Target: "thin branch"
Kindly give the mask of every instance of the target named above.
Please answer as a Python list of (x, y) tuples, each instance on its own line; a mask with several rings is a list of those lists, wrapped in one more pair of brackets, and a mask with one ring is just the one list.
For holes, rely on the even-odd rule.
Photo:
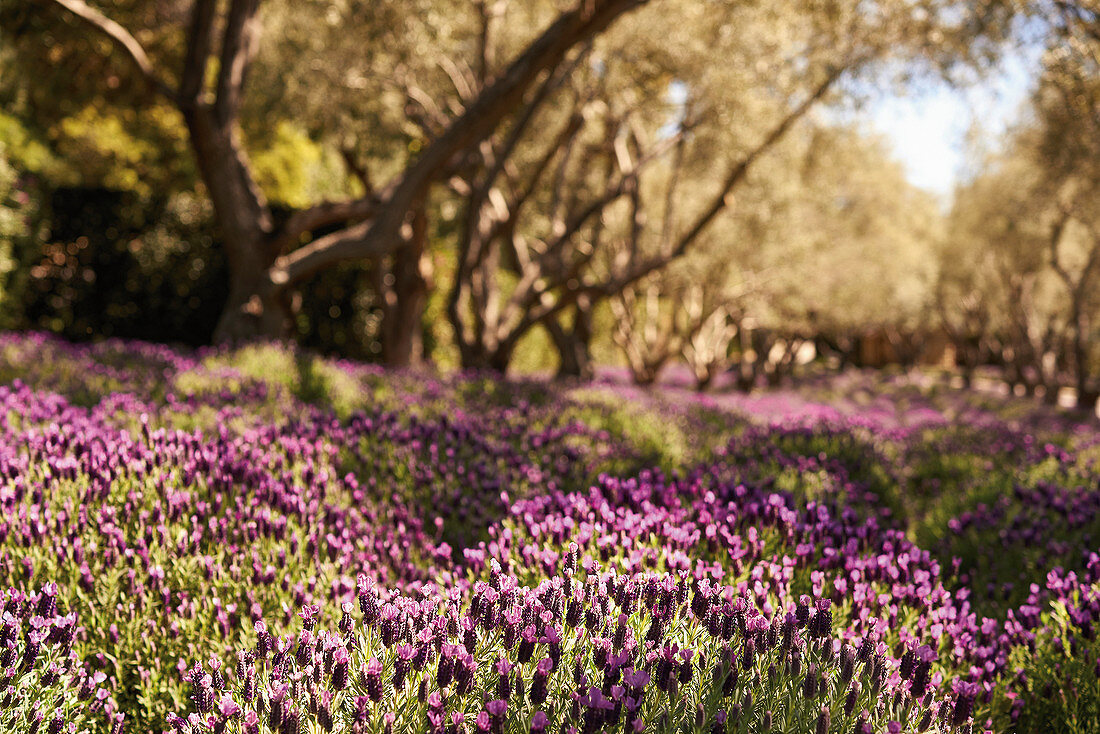
[[(575, 153), (579, 136), (574, 136), (568, 140), (560, 156), (551, 181), (550, 188), (551, 195), (547, 209), (547, 217), (551, 224), (551, 232), (555, 233), (565, 230), (565, 220), (562, 214), (564, 204), (567, 179), (566, 177)], [(581, 112), (580, 99), (575, 102), (575, 112)], [(610, 173), (606, 180), (610, 181)], [(575, 188), (581, 188), (580, 184)]]
[[(608, 187), (603, 194), (590, 202), (566, 222), (564, 229), (556, 233), (554, 239), (548, 243), (543, 258), (555, 256), (568, 242), (591, 218), (601, 214), (610, 205), (623, 196), (630, 193), (637, 184), (637, 180), (643, 170), (652, 162), (659, 159), (678, 144), (683, 130), (664, 140), (651, 151), (634, 163), (632, 169), (623, 173), (614, 185), (608, 182)], [(577, 268), (581, 264), (576, 264), (569, 272), (569, 277), (575, 277)], [(582, 262), (587, 262), (595, 253), (594, 249)]]
[(731, 169), (722, 187), (705, 210), (682, 236), (667, 258), (675, 259), (682, 255), (728, 204), (728, 197), (733, 188), (743, 179), (754, 162), (783, 138), (791, 127), (809, 111), (828, 91), (844, 72), (845, 67), (835, 67), (829, 71), (826, 77), (809, 96), (787, 114), (752, 151)]
[(439, 60), (438, 65), (446, 74), (459, 98), (461, 104), (464, 105), (476, 96), (477, 85), (469, 68), (463, 61), (462, 68), (450, 57), (444, 56)]
[(491, 34), (492, 16), (484, 0), (477, 0), (474, 5), (480, 20), (480, 26), (478, 35), (477, 64), (476, 77), (480, 86), (484, 87), (487, 83), (489, 77), (491, 64), (490, 60), (491, 50)]
[(405, 93), (408, 103), (407, 108), (412, 105), (418, 106), (423, 113), (418, 115), (410, 114), (421, 129), (427, 138), (434, 137), (445, 128), (450, 118), (426, 91), (411, 81), (405, 80)]
[(780, 141), (793, 124), (806, 114), (839, 78), (844, 68), (834, 68), (822, 83), (807, 98), (784, 117), (757, 146), (732, 167), (722, 187), (712, 200), (710, 205), (680, 238), (674, 247), (642, 262), (620, 277), (610, 279), (604, 283), (587, 286), (585, 290), (593, 297), (607, 297), (661, 269), (683, 256), (694, 242), (709, 226), (717, 215), (727, 206), (730, 192), (743, 179), (757, 159)]
[(153, 89), (162, 95), (174, 101), (177, 97), (174, 89), (160, 78), (147, 54), (141, 45), (128, 30), (82, 0), (51, 0), (56, 4), (67, 10), (108, 38), (125, 54)]
[(1061, 215), (1054, 223), (1049, 240), (1049, 259), (1052, 268), (1070, 290), (1074, 289), (1075, 285), (1072, 277), (1062, 262), (1060, 255), (1060, 244), (1071, 216), (1068, 212), (1063, 211)]
[(520, 211), (529, 200), (536, 190), (538, 182), (550, 164), (566, 145), (579, 131), (583, 123), (583, 118), (579, 115), (573, 115), (548, 147), (541, 158), (535, 163), (522, 188), (514, 194), (511, 200), (507, 203), (508, 217), (500, 221), (489, 234), (490, 238), (497, 236), (510, 224), (513, 230)]
[(293, 247), (303, 235), (320, 228), (339, 223), (350, 222), (362, 223), (374, 215), (380, 202), (379, 198), (369, 191), (365, 198), (332, 202), (323, 202), (305, 209), (294, 212), (272, 240), (272, 248), (277, 252), (283, 252)]
[(1078, 286), (1079, 290), (1083, 291), (1089, 287), (1091, 279), (1100, 263), (1100, 232), (1093, 222), (1086, 222), (1085, 226), (1091, 237), (1092, 243), (1087, 260), (1082, 270)]
[(375, 191), (369, 169), (357, 157), (353, 148), (345, 145), (341, 147), (340, 153), (347, 169), (363, 187), (365, 193), (363, 198), (372, 198)]
[(675, 227), (676, 219), (676, 194), (681, 180), (682, 172), (684, 166), (687, 136), (681, 135), (674, 154), (668, 187), (666, 193), (664, 210), (662, 213), (660, 239), (661, 247), (665, 248), (671, 245), (672, 233)]
[(513, 154), (527, 129), (539, 110), (553, 92), (557, 91), (572, 74), (582, 59), (586, 57), (591, 48), (590, 42), (568, 63), (548, 75), (539, 86), (530, 100), (523, 107), (510, 129), (502, 145), (494, 149), (494, 163), (484, 176), (481, 186), (484, 191), (482, 195), (487, 195), (487, 190), (501, 173)]

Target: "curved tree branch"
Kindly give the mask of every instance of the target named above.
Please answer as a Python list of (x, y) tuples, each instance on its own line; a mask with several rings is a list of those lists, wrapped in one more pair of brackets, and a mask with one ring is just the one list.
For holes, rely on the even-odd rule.
[(152, 88), (163, 96), (175, 101), (177, 93), (170, 86), (160, 78), (144, 49), (132, 34), (122, 26), (82, 0), (51, 0), (83, 21), (111, 40), (119, 49), (123, 51)]
[(343, 201), (322, 202), (316, 205), (294, 212), (276, 234), (272, 242), (272, 249), (280, 254), (293, 246), (303, 235), (326, 226), (347, 222), (359, 223), (372, 217), (379, 204), (379, 198), (369, 191), (367, 196), (363, 198)]
[(389, 252), (401, 246), (400, 230), (412, 206), (441, 174), (455, 155), (485, 139), (522, 100), (532, 85), (547, 70), (554, 71), (572, 49), (599, 34), (621, 15), (645, 4), (649, 0), (585, 0), (580, 6), (563, 13), (483, 91), (449, 127), (424, 150), (419, 159), (401, 174), (372, 221), (320, 239), (281, 258), (272, 269), (271, 280), (278, 285), (297, 282), (326, 267), (345, 261)]
[[(713, 198), (705, 211), (698, 216), (690, 228), (680, 237), (672, 250), (657, 259), (666, 262), (680, 257), (726, 207), (732, 190), (744, 178), (755, 161), (783, 138), (791, 127), (807, 113), (828, 91), (837, 81), (845, 71), (845, 67), (835, 67), (829, 71), (825, 78), (806, 99), (794, 108), (770, 131), (766, 137), (737, 164), (731, 168), (721, 188)], [(664, 265), (659, 264), (647, 271), (649, 272)]]

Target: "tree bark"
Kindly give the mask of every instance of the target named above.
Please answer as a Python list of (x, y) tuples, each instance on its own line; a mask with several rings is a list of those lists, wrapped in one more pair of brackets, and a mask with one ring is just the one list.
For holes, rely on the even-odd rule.
[(379, 291), (383, 302), (382, 335), (382, 363), (392, 367), (409, 367), (420, 363), (423, 358), (423, 315), (429, 289), (429, 284), (425, 251), (427, 242), (427, 214), (422, 204), (413, 213), (410, 223), (410, 235), (408, 244), (395, 252), (392, 257), (392, 267), (387, 271), (382, 267), (384, 280)]
[(1088, 325), (1082, 302), (1083, 294), (1074, 294), (1074, 315), (1073, 354), (1076, 396), (1075, 400), (1076, 408), (1083, 411), (1095, 411), (1098, 396), (1095, 388), (1092, 383), (1089, 366), (1089, 357), (1087, 340)]
[(506, 374), (514, 352), (514, 345), (502, 344), (492, 349), (474, 347), (464, 351), (461, 357), (461, 365), (464, 370), (481, 371), (487, 371), (502, 375)]
[(254, 338), (283, 339), (291, 334), (293, 308), (289, 293), (272, 287), (266, 275), (277, 255), (271, 246), (272, 219), (264, 198), (255, 183), (235, 125), (221, 121), (212, 107), (196, 104), (183, 110), (197, 166), (213, 206), (227, 255), (230, 281), (228, 298), (215, 330), (214, 339), (220, 343), (236, 343)]
[(573, 324), (568, 329), (556, 319), (547, 319), (545, 325), (559, 355), (558, 379), (568, 379), (590, 380), (594, 375), (591, 354), (592, 320), (591, 307), (586, 298), (576, 304)]

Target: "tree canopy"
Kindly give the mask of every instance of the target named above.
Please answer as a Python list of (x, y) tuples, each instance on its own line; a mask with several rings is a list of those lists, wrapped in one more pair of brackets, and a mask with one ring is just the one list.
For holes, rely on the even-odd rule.
[[(452, 350), (462, 366), (506, 370), (523, 344), (546, 338), (564, 374), (589, 375), (594, 352), (616, 343), (640, 380), (650, 380), (666, 361), (683, 357), (703, 383), (725, 369), (761, 370), (769, 353), (786, 359), (810, 342), (827, 352), (875, 330), (898, 345), (941, 328), (957, 344), (960, 363), (998, 360), (1031, 389), (1068, 381), (1087, 399), (1091, 392), (1097, 180), (1097, 17), (1088, 3), (901, 1), (760, 2), (679, 0), (494, 1), (134, 0), (122, 2), (1, 3), (0, 113), (0, 268), (27, 324), (75, 323), (94, 334), (94, 318), (75, 316), (111, 269), (127, 289), (159, 288), (158, 306), (202, 315), (215, 342), (291, 336), (403, 365)], [(982, 76), (1007, 42), (1036, 31), (1047, 48), (1029, 114), (959, 190), (950, 208), (912, 186), (882, 140), (837, 110), (882, 88), (903, 90), (915, 79), (935, 77), (955, 83)], [(50, 243), (78, 226), (92, 200), (67, 190), (96, 190), (104, 231)], [(100, 310), (136, 320), (142, 312), (111, 296)]]

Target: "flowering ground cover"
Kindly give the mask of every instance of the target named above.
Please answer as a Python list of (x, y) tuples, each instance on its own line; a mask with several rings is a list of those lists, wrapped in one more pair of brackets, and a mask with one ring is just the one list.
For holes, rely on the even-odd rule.
[(843, 377), (814, 387), (750, 397), (633, 390), (610, 378), (589, 386), (388, 372), (269, 347), (181, 354), (162, 347), (116, 342), (76, 347), (39, 335), (3, 335), (0, 352), (0, 726), (12, 732), (525, 732), (721, 732), (1100, 731), (1100, 477), (1098, 432), (1064, 417), (899, 378)]

